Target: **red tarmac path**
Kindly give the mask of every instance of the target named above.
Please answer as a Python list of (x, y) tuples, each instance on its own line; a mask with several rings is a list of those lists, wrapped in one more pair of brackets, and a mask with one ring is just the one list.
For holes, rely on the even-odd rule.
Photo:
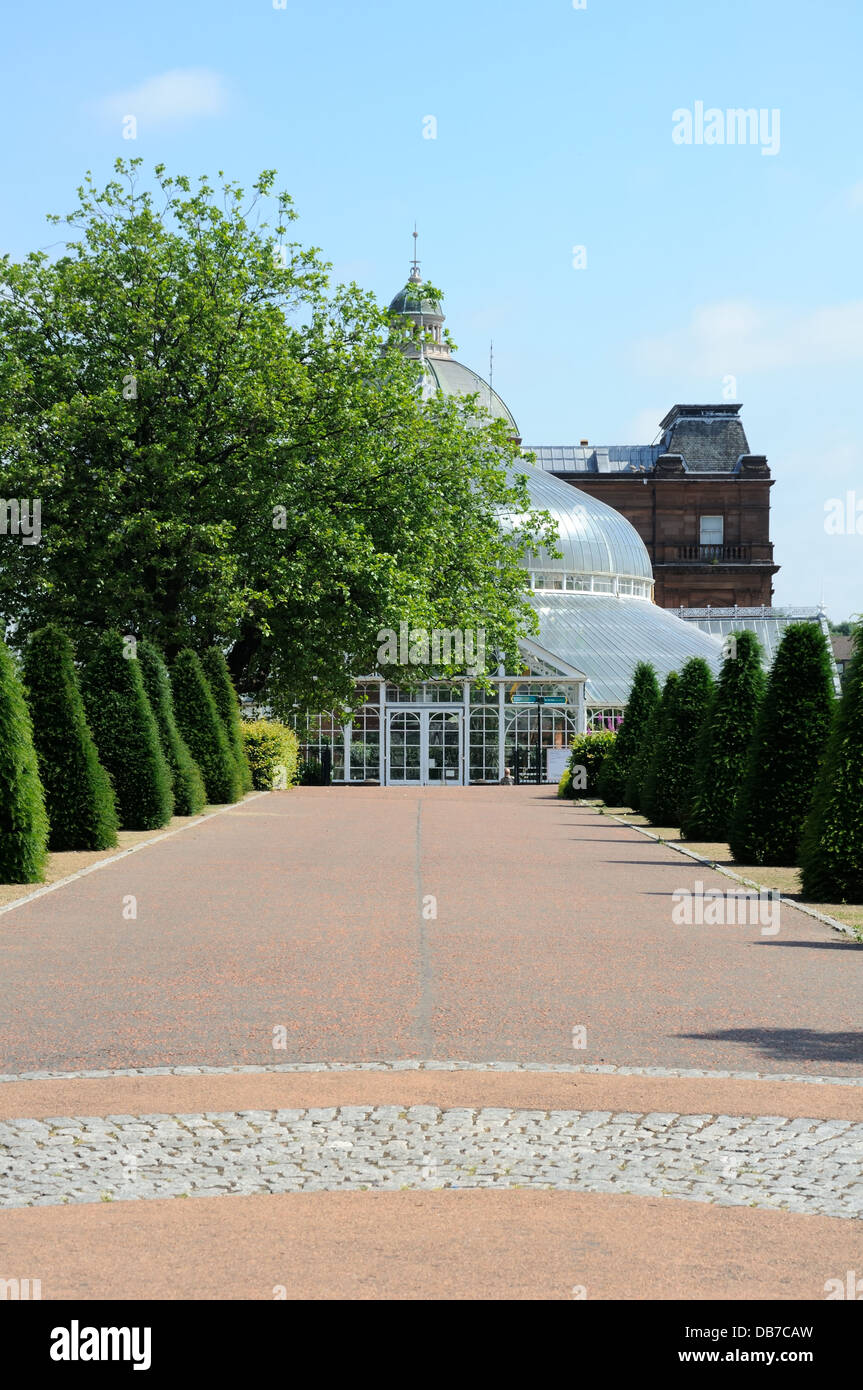
[[(829, 928), (783, 904), (780, 934), (765, 938), (757, 926), (684, 926), (671, 921), (671, 893), (696, 883), (734, 890), (733, 882), (591, 811), (560, 802), (545, 788), (412, 789), (305, 789), (258, 798), (0, 916), (0, 1068), (4, 1073), (175, 1065), (271, 1064), (285, 1061), (420, 1058), (594, 1063), (849, 1076), (863, 1074), (863, 949)], [(587, 1028), (587, 1048), (573, 1052), (572, 1026)], [(273, 1029), (287, 1029), (287, 1048), (273, 1051)], [(137, 898), (137, 920), (122, 916), (128, 894)], [(437, 918), (422, 915), (427, 895), (436, 898)]]
[[(728, 891), (733, 882), (626, 828), (536, 788), (432, 791), (308, 789), (253, 800), (0, 916), (0, 1069), (4, 1072), (419, 1058), (592, 1063), (851, 1078), (863, 1075), (861, 948), (824, 925), (783, 905), (780, 934), (765, 939), (757, 927), (675, 926), (670, 894), (697, 881)], [(662, 1198), (569, 1191), (328, 1192), (37, 1206), (0, 1211), (0, 1274), (41, 1277), (44, 1298), (273, 1298), (277, 1285), (291, 1298), (564, 1298), (583, 1286), (589, 1298), (822, 1299), (826, 1281), (862, 1267), (860, 1221)], [(383, 1103), (721, 1113), (862, 1119), (863, 1088), (787, 1081), (530, 1072), (344, 1072), (19, 1081), (0, 1084), (0, 1117), (250, 1109)], [(587, 1048), (574, 1052), (570, 1038), (577, 1023), (587, 1028)], [(287, 1029), (287, 1048), (273, 1051), (273, 1028)], [(122, 916), (129, 894), (137, 898), (137, 919)], [(430, 894), (438, 916), (424, 916)]]

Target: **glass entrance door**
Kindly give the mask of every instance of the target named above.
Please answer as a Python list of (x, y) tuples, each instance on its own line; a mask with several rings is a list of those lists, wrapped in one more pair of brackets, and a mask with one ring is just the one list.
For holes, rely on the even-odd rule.
[(421, 757), (423, 740), (423, 717), (420, 711), (397, 710), (388, 712), (387, 783), (406, 785), (412, 784), (420, 785), (422, 781)]
[(427, 784), (459, 785), (461, 781), (462, 752), (461, 743), (463, 718), (461, 711), (436, 711), (428, 713)]
[(462, 785), (463, 715), (462, 710), (416, 710), (394, 709), (387, 712), (387, 743), (386, 782), (392, 785)]

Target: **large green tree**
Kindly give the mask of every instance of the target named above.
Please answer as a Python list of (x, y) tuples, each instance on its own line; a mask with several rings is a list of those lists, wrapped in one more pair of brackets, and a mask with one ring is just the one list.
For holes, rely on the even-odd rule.
[(743, 776), (748, 748), (755, 728), (766, 679), (762, 662), (761, 648), (755, 633), (742, 631), (731, 635), (725, 660), (714, 693), (708, 717), (704, 722), (696, 760), (692, 792), (682, 827), (685, 838), (708, 841), (728, 841), (734, 806)]
[(842, 697), (831, 732), (826, 754), (817, 782), (812, 805), (802, 836), (800, 854), (803, 893), (807, 898), (825, 902), (863, 902), (863, 628), (856, 629), (853, 655), (845, 674)]
[(819, 767), (824, 756), (836, 702), (828, 646), (820, 628), (816, 623), (797, 623), (786, 628), (770, 672), (756, 727), (747, 754), (747, 762), (731, 825), (730, 845), (734, 858), (742, 864), (795, 866), (802, 829), (809, 811)]
[[(321, 708), (352, 693), (350, 675), (374, 666), (381, 628), (482, 628), (488, 650), (515, 660), (518, 636), (535, 628), (525, 595), (519, 551), (548, 537), (548, 518), (530, 511), (524, 482), (505, 473), (518, 450), (502, 421), (489, 422), (476, 405), (438, 396), (423, 402), (420, 363), (402, 350), (411, 332), (355, 285), (331, 289), (319, 254), (288, 239), (295, 210), (266, 171), (249, 196), (227, 179), (220, 190), (156, 168), (151, 188), (134, 160), (117, 162), (115, 179), (100, 191), (88, 175), (59, 253), (34, 252), (19, 263), (0, 258), (0, 470), (4, 495), (41, 499), (41, 543), (11, 548), (0, 578), (0, 608), (22, 639), (45, 622), (58, 622), (85, 649), (107, 625), (154, 640), (171, 661), (182, 647), (222, 646), (239, 687), (288, 710), (296, 699)], [(501, 509), (516, 519), (508, 537), (499, 528)]]

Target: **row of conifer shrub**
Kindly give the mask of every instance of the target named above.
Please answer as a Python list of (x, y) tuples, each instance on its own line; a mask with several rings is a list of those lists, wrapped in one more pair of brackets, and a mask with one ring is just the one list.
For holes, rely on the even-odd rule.
[[(741, 631), (727, 639), (724, 664), (715, 683), (707, 663), (696, 657), (668, 676), (662, 689), (651, 664), (638, 664), (623, 723), (612, 743), (596, 751), (604, 756), (580, 795), (598, 795), (608, 805), (628, 806), (659, 826), (679, 827), (684, 839), (728, 843), (735, 861), (745, 865), (800, 866), (803, 894), (809, 901), (863, 903), (863, 637), (858, 629), (840, 700), (836, 699), (828, 644), (818, 624), (801, 622), (786, 629), (769, 674), (764, 671), (761, 647), (753, 632)], [(585, 763), (581, 741), (574, 747), (569, 767)]]
[(189, 648), (178, 653), (169, 672), (161, 653), (151, 642), (108, 632), (96, 641), (79, 670), (70, 637), (52, 625), (33, 634), (24, 647), (19, 665), (0, 641), (0, 883), (38, 882), (42, 879), (49, 851), (100, 850), (116, 846), (118, 830), (155, 830), (167, 824), (173, 815), (195, 815), (207, 804), (235, 803), (252, 785), (252, 773), (245, 749), (239, 705), (222, 651), (211, 647), (200, 657)]

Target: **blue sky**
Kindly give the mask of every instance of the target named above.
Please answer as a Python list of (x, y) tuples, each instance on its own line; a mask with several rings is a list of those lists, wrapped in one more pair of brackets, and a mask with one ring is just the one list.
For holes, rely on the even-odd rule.
[[(276, 167), (300, 214), (296, 237), (321, 247), (339, 278), (354, 278), (387, 301), (406, 279), (416, 217), (423, 273), (446, 291), (447, 322), (463, 360), (485, 375), (493, 337), (496, 383), (529, 443), (649, 443), (673, 402), (722, 400), (723, 379), (733, 375), (752, 452), (767, 454), (774, 476), (772, 529), (778, 563), (777, 603), (825, 604), (836, 621), (863, 610), (863, 295), (860, 273), (863, 220), (862, 84), (863, 8), (857, 0), (728, 0), (710, 7), (687, 0), (590, 0), (579, 10), (568, 0), (437, 0), (433, 7), (386, 0), (289, 0), (278, 10), (271, 0), (149, 0), (146, 6), (50, 1), (7, 13), (0, 76), (3, 128), (0, 248), (16, 256), (57, 239), (43, 215), (68, 210), (85, 169), (107, 181), (114, 157), (136, 155), (192, 175), (221, 169), (248, 184), (262, 167)], [(779, 110), (779, 153), (763, 155), (761, 145), (674, 143), (672, 113), (701, 101), (705, 108)], [(850, 493), (860, 502), (860, 535), (826, 533), (825, 505)], [(137, 113), (137, 139), (122, 139), (122, 114)], [(586, 269), (573, 268), (573, 246), (586, 247)]]

